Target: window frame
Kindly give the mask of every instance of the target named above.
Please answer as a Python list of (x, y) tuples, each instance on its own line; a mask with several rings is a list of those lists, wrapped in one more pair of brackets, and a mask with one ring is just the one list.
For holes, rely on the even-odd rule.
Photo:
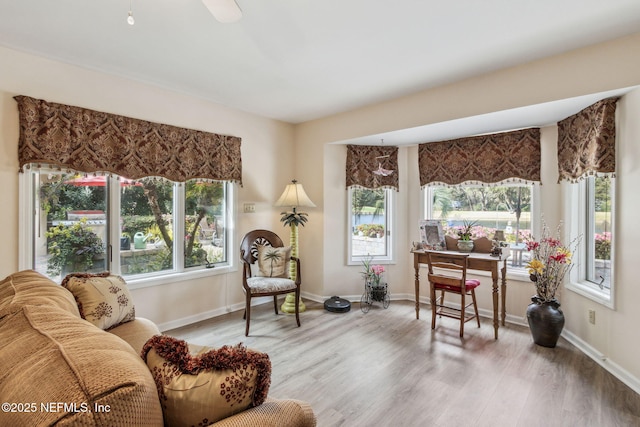
[[(494, 186), (531, 186), (531, 208), (530, 212), (531, 218), (531, 232), (533, 236), (538, 235), (541, 228), (541, 210), (540, 208), (541, 202), (540, 184), (505, 183), (500, 183)], [(422, 214), (425, 219), (432, 219), (432, 207), (433, 192), (437, 186), (431, 185), (427, 185), (421, 190), (422, 204)], [(507, 278), (511, 280), (530, 282), (529, 275), (523, 267), (513, 267), (509, 259), (507, 262)], [(459, 186), (470, 187), (482, 187), (482, 184), (462, 184)], [(474, 274), (481, 275), (489, 275), (488, 273), (474, 270)]]
[[(395, 258), (396, 248), (394, 235), (395, 225), (395, 208), (396, 201), (395, 190), (390, 188), (381, 188), (385, 193), (385, 216), (386, 250), (387, 255), (383, 256), (377, 255), (373, 256), (375, 263), (382, 264), (395, 264), (396, 260)], [(353, 247), (352, 242), (353, 231), (352, 228), (353, 219), (352, 198), (354, 187), (348, 187), (347, 192), (347, 265), (361, 265), (363, 261), (367, 258), (367, 255), (353, 255), (352, 252)]]
[[(227, 235), (225, 241), (227, 256), (227, 262), (216, 264), (215, 268), (208, 268), (204, 266), (184, 267), (184, 238), (175, 244), (173, 269), (150, 273), (126, 276), (125, 280), (131, 289), (135, 289), (172, 283), (228, 273), (237, 270), (237, 256), (235, 252), (237, 233), (235, 225), (236, 219), (236, 191), (234, 183), (225, 182), (226, 189), (225, 212), (225, 227)], [(33, 222), (37, 208), (35, 200), (36, 190), (35, 173), (59, 172), (58, 170), (45, 167), (41, 167), (35, 170), (29, 169), (19, 175), (19, 232), (18, 264), (21, 270), (33, 268), (34, 258), (34, 226)], [(108, 175), (109, 189), (107, 200), (108, 211), (107, 230), (108, 242), (106, 251), (107, 267), (115, 274), (120, 274), (120, 247), (112, 242), (119, 242), (120, 236), (120, 190), (116, 176)], [(184, 236), (184, 209), (185, 185), (180, 183), (174, 183), (174, 236)]]
[(569, 197), (565, 198), (568, 202), (567, 211), (569, 215), (568, 240), (579, 238), (574, 259), (574, 267), (571, 272), (565, 288), (611, 309), (615, 309), (615, 244), (616, 228), (615, 221), (616, 199), (616, 179), (612, 177), (610, 190), (611, 204), (611, 254), (610, 263), (611, 267), (609, 289), (601, 289), (597, 283), (588, 279), (587, 269), (594, 268), (590, 258), (591, 253), (595, 254), (594, 235), (591, 235), (590, 230), (594, 230), (593, 223), (595, 215), (595, 205), (589, 196), (589, 178), (581, 180), (577, 183), (567, 184)]

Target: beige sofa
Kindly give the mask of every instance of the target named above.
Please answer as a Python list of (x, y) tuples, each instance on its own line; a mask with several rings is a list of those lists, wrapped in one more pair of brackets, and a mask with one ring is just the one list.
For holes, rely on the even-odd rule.
[[(148, 339), (160, 333), (157, 326), (147, 319), (136, 318), (106, 332), (82, 318), (73, 294), (35, 271), (28, 270), (12, 274), (0, 282), (0, 399), (3, 405), (0, 415), (0, 425), (23, 426), (50, 425), (127, 426), (164, 425), (163, 412), (154, 378), (139, 353)], [(312, 409), (307, 403), (291, 399), (281, 400), (268, 398), (263, 404), (247, 409), (223, 419), (212, 425), (223, 426), (314, 426), (316, 422)]]

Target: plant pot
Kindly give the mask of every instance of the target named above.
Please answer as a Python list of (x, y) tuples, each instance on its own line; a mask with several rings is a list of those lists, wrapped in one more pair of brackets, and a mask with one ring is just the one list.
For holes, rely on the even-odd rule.
[(470, 252), (474, 249), (474, 244), (473, 240), (458, 240), (457, 243), (458, 250), (461, 252)]
[(551, 348), (555, 347), (562, 331), (565, 321), (564, 315), (560, 308), (560, 304), (556, 299), (544, 303), (539, 296), (532, 296), (532, 302), (527, 309), (527, 317), (534, 343), (541, 346)]

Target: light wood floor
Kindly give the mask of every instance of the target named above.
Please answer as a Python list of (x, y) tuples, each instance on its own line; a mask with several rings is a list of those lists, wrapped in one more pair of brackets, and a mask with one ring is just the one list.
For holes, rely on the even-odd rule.
[(300, 399), (312, 403), (320, 427), (337, 426), (546, 426), (640, 426), (640, 396), (622, 383), (562, 338), (555, 349), (539, 347), (532, 342), (528, 328), (512, 325), (501, 327), (499, 340), (493, 340), (493, 328), (486, 318), (479, 330), (472, 321), (466, 324), (464, 340), (459, 338), (457, 320), (445, 318), (439, 319), (435, 331), (430, 330), (430, 306), (422, 305), (420, 320), (415, 320), (414, 303), (393, 301), (387, 310), (377, 302), (367, 314), (361, 312), (356, 302), (348, 313), (333, 313), (325, 311), (322, 304), (307, 301), (307, 311), (301, 314), (301, 327), (297, 329), (293, 315), (274, 315), (272, 303), (253, 308), (250, 336), (245, 338), (242, 310), (165, 333), (194, 343), (214, 347), (241, 342), (248, 347), (268, 353), (272, 362), (272, 380), (269, 396)]

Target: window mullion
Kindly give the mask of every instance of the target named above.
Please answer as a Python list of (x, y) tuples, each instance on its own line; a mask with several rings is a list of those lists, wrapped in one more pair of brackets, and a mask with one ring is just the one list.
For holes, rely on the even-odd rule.
[(173, 222), (174, 235), (173, 239), (174, 251), (173, 249), (175, 270), (179, 272), (185, 270), (184, 249), (185, 244), (184, 237), (186, 235), (185, 224), (185, 211), (186, 183), (182, 183), (180, 184), (174, 184)]
[(117, 177), (108, 175), (107, 180), (109, 187), (109, 191), (107, 201), (107, 234), (108, 238), (107, 247), (107, 269), (116, 274), (121, 274), (120, 250), (121, 224), (121, 219), (120, 186)]

